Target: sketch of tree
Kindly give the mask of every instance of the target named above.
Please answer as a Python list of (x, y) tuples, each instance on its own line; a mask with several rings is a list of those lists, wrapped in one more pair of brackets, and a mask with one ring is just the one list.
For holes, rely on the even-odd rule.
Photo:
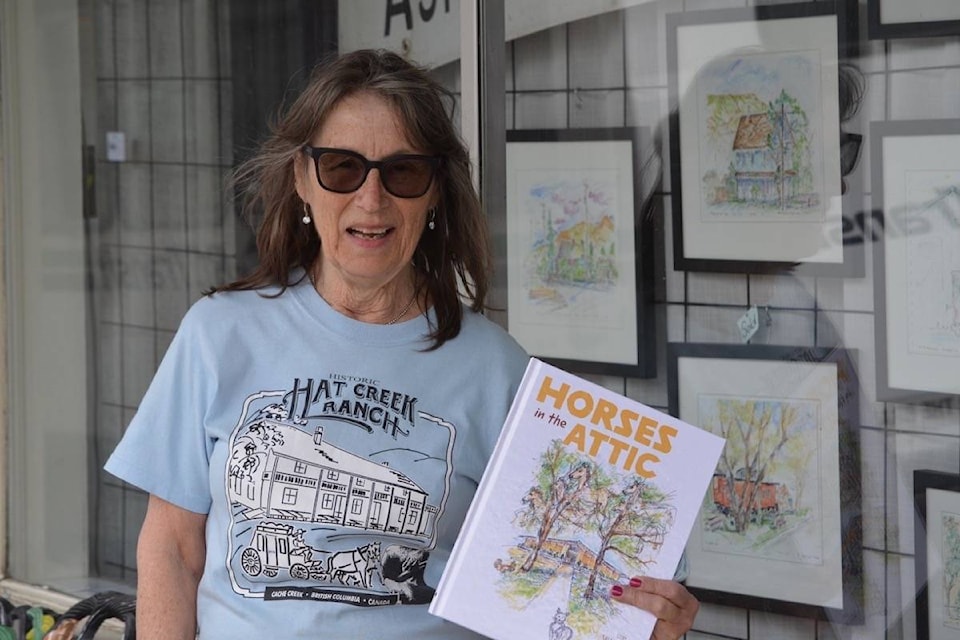
[(706, 138), (709, 143), (716, 146), (726, 146), (728, 140), (735, 132), (737, 124), (742, 116), (752, 113), (757, 113), (765, 108), (765, 102), (752, 92), (747, 94), (711, 94), (706, 96), (707, 114), (705, 125)]
[(742, 533), (746, 531), (758, 494), (758, 489), (790, 438), (790, 431), (797, 417), (797, 409), (786, 402), (734, 399), (723, 398), (717, 402), (718, 434), (727, 440), (718, 464), (718, 472), (724, 476), (728, 502), (735, 532)]
[[(792, 196), (810, 192), (813, 188), (813, 178), (809, 158), (809, 123), (807, 115), (797, 99), (782, 89), (779, 96), (767, 105), (767, 116), (770, 123), (776, 123), (768, 136), (768, 146), (777, 158), (776, 171), (776, 179), (778, 191), (779, 209), (786, 209)], [(788, 170), (796, 177), (796, 186), (788, 191), (786, 177)]]
[(793, 508), (798, 511), (804, 509), (804, 493), (811, 463), (817, 451), (816, 442), (811, 441), (816, 434), (813, 430), (803, 430), (795, 433), (785, 446), (782, 467), (785, 473), (789, 477), (793, 500)]
[(815, 453), (815, 449), (805, 446), (802, 442), (790, 443), (794, 446), (788, 446), (788, 451), (794, 454), (787, 457), (784, 466), (791, 480), (790, 485), (792, 489), (793, 508), (798, 511), (802, 511), (805, 505), (804, 498), (809, 465)]
[(259, 449), (266, 450), (274, 446), (283, 445), (284, 439), (277, 426), (264, 420), (260, 420), (252, 424), (248, 429), (248, 433), (255, 437), (253, 438)]
[(960, 517), (951, 514), (943, 517), (943, 577), (944, 599), (951, 618), (958, 618), (960, 603)]
[(645, 549), (658, 550), (674, 521), (675, 511), (671, 503), (670, 496), (655, 485), (642, 478), (633, 476), (620, 486), (613, 486), (609, 483), (599, 492), (594, 493), (595, 500), (585, 522), (587, 528), (598, 533), (600, 540), (596, 562), (591, 571), (585, 591), (585, 598), (592, 596), (598, 573), (608, 553), (618, 554), (633, 566), (645, 566), (649, 561), (644, 559)]
[(543, 546), (551, 535), (571, 529), (595, 534), (600, 541), (584, 592), (584, 597), (591, 598), (600, 569), (609, 553), (618, 555), (631, 565), (639, 567), (646, 565), (645, 552), (658, 550), (674, 521), (675, 513), (670, 496), (653, 484), (639, 477), (631, 476), (624, 481), (577, 453), (566, 450), (558, 439), (540, 457), (540, 466), (534, 485), (529, 488), (514, 519), (519, 525), (530, 530), (536, 529), (537, 539), (519, 570), (526, 572), (533, 568)]
[(527, 495), (529, 499), (524, 499), (523, 508), (517, 518), (519, 522), (528, 524), (539, 522), (536, 533), (537, 541), (521, 567), (521, 571), (529, 571), (534, 565), (542, 547), (553, 530), (581, 520), (587, 507), (588, 485), (598, 470), (595, 464), (564, 448), (561, 440), (555, 440), (548, 449), (541, 454), (539, 471), (536, 477), (536, 482)]

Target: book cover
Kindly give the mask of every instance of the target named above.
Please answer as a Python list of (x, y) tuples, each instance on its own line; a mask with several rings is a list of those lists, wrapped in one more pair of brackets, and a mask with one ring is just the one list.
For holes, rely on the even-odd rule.
[(496, 640), (512, 640), (521, 638), (631, 640), (648, 638), (656, 621), (652, 614), (609, 598), (610, 587), (638, 575), (672, 578), (723, 447), (724, 439), (532, 357), (430, 607), (430, 612)]

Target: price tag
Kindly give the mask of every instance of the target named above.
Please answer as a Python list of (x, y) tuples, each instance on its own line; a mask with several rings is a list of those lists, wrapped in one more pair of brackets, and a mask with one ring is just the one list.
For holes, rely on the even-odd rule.
[(747, 312), (738, 319), (737, 324), (742, 342), (747, 343), (752, 338), (759, 328), (758, 308), (754, 305), (749, 308)]

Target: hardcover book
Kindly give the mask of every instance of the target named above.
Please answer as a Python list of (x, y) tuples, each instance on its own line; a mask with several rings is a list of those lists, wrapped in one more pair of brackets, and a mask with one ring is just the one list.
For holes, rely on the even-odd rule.
[(626, 584), (633, 575), (672, 579), (724, 445), (724, 439), (532, 357), (430, 607), (430, 612), (496, 640), (542, 637), (552, 640), (595, 639), (648, 639), (656, 621), (653, 615), (609, 597), (613, 584)]

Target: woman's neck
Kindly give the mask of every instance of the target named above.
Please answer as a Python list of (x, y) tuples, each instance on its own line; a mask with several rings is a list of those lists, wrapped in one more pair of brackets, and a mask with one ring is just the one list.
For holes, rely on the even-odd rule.
[(401, 273), (381, 285), (364, 287), (348, 283), (341, 280), (325, 277), (321, 269), (311, 269), (310, 278), (315, 290), (333, 309), (346, 316), (364, 322), (378, 324), (393, 324), (413, 318), (422, 312), (422, 301), (416, 291), (411, 267), (410, 271)]

